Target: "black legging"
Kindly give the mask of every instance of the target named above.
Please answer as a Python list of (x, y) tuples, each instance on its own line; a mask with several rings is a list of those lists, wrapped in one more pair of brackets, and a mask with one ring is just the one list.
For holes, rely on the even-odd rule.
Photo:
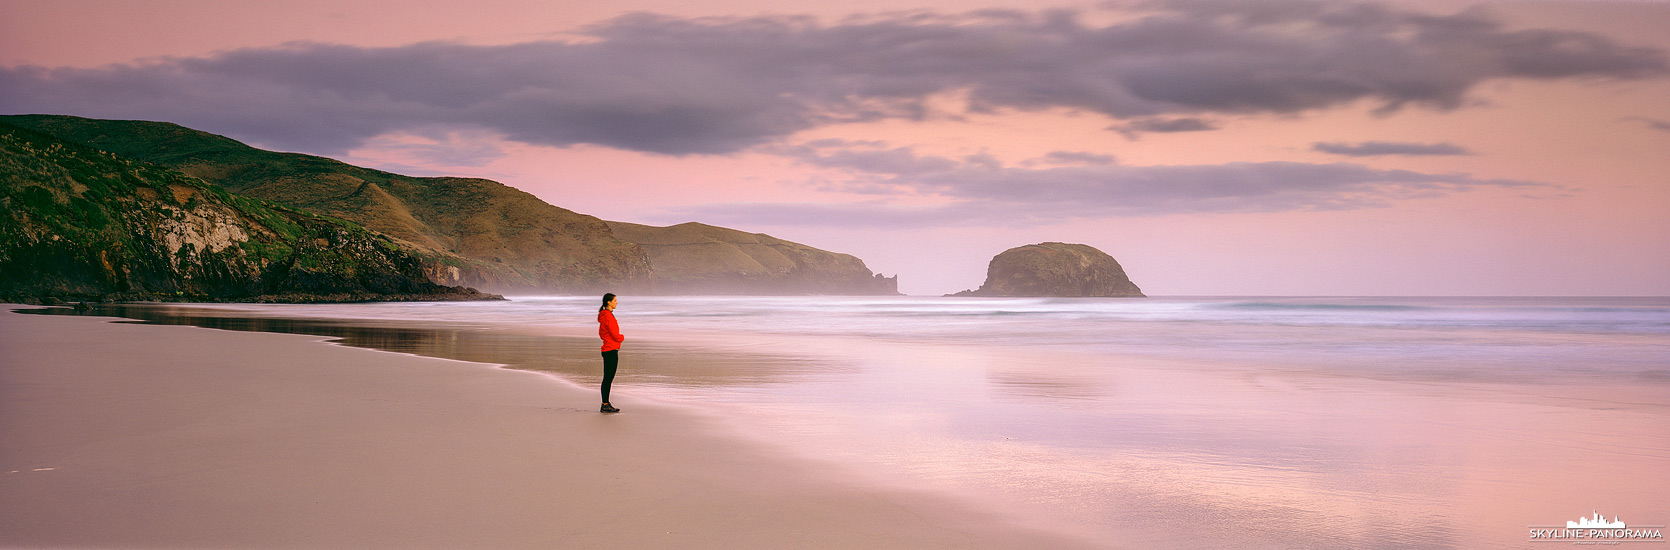
[(609, 403), (609, 395), (612, 381), (616, 373), (618, 361), (618, 349), (600, 352), (604, 361), (604, 377), (601, 384), (602, 402)]

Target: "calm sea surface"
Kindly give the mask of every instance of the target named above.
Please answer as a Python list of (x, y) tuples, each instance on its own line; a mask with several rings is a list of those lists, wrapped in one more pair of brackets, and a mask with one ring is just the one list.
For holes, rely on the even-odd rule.
[[(718, 419), (742, 436), (883, 482), (950, 494), (1036, 526), (1079, 534), (1117, 548), (1539, 548), (1572, 543), (1531, 541), (1532, 526), (1560, 525), (1596, 511), (1638, 526), (1670, 524), (1670, 298), (1262, 298), (1014, 299), (895, 297), (624, 297), (616, 314), (628, 339), (614, 401), (629, 412), (635, 398), (672, 403)], [(328, 334), (350, 344), (544, 370), (588, 386), (598, 379), (594, 297), (520, 297), (507, 302), (325, 305), (219, 305), (193, 309), (131, 307), (118, 314), (225, 328)]]

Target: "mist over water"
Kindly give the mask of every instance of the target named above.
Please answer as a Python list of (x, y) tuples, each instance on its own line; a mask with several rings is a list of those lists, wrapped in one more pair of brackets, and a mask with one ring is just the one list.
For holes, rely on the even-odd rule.
[[(1560, 524), (1596, 510), (1642, 524), (1670, 523), (1670, 519), (1670, 298), (1174, 298), (1114, 299), (859, 297), (622, 297), (617, 316), (627, 337), (614, 401), (629, 413), (634, 398), (655, 398), (719, 418), (737, 434), (872, 480), (952, 494), (1033, 525), (1082, 535), (1115, 547), (1168, 548), (1530, 548), (1526, 526)], [(521, 297), (509, 302), (158, 307), (199, 326), (332, 335), (345, 344), (546, 370), (587, 386), (597, 383), (596, 297)]]
[[(1080, 299), (1074, 298), (777, 297), (626, 297), (618, 315), (639, 333), (667, 339), (697, 338), (696, 344), (771, 347), (775, 341), (811, 337), (938, 345), (992, 346), (1185, 360), (1223, 360), (1267, 366), (1324, 369), (1343, 374), (1380, 376), (1411, 375), (1526, 381), (1579, 376), (1618, 379), (1670, 379), (1670, 298), (1420, 298), (1209, 298)], [(579, 337), (592, 337), (596, 297), (515, 297), (511, 302), (302, 305), (234, 308), (280, 315), (533, 326)]]

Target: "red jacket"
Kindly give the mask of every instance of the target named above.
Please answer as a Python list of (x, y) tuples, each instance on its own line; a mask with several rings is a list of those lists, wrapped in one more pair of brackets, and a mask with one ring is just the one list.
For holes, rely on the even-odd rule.
[(624, 335), (621, 334), (617, 321), (610, 310), (604, 309), (599, 312), (597, 318), (600, 324), (599, 331), (599, 335), (603, 342), (601, 350), (605, 351), (618, 350), (624, 340)]

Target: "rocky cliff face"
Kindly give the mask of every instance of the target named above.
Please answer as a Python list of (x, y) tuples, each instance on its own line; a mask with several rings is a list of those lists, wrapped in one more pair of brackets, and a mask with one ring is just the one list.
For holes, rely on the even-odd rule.
[(649, 260), (641, 248), (616, 238), (605, 221), (547, 204), (534, 196), (490, 180), (467, 178), (417, 178), (358, 167), (323, 157), (259, 150), (231, 139), (167, 123), (101, 120), (49, 115), (0, 116), (0, 121), (139, 160), (161, 164), (223, 187), (229, 191), (301, 210), (350, 221), (387, 237), (422, 260), (422, 270), (435, 282), (447, 285), (466, 285), (504, 292), (579, 293), (634, 291), (650, 287)]
[(0, 123), (0, 299), (26, 302), (57, 299), (309, 301), (342, 301), (494, 298), (467, 288), (444, 287), (428, 281), (423, 270), (424, 261), (389, 240), (353, 225), (239, 196), (177, 171), (64, 142), (45, 135)]
[(502, 292), (562, 293), (649, 292), (664, 294), (896, 294), (896, 279), (873, 275), (859, 259), (761, 235), (696, 224), (659, 228), (605, 221), (547, 204), (534, 196), (490, 180), (466, 178), (416, 178), (367, 169), (320, 157), (260, 150), (228, 138), (161, 122), (100, 120), (50, 115), (0, 116), (0, 121), (127, 157), (170, 167), (240, 194), (352, 222), (386, 236), (421, 260), (421, 269), (431, 281), (445, 285), (466, 285)]
[(1047, 242), (1009, 249), (995, 256), (989, 264), (986, 281), (979, 289), (963, 291), (949, 296), (1105, 297), (1139, 297), (1143, 295), (1114, 258), (1088, 245)]
[(650, 292), (660, 294), (758, 294), (897, 295), (897, 278), (872, 274), (863, 261), (851, 255), (834, 253), (765, 235), (694, 223), (657, 227), (620, 222), (608, 222), (617, 237), (642, 247), (647, 253), (653, 274)]

